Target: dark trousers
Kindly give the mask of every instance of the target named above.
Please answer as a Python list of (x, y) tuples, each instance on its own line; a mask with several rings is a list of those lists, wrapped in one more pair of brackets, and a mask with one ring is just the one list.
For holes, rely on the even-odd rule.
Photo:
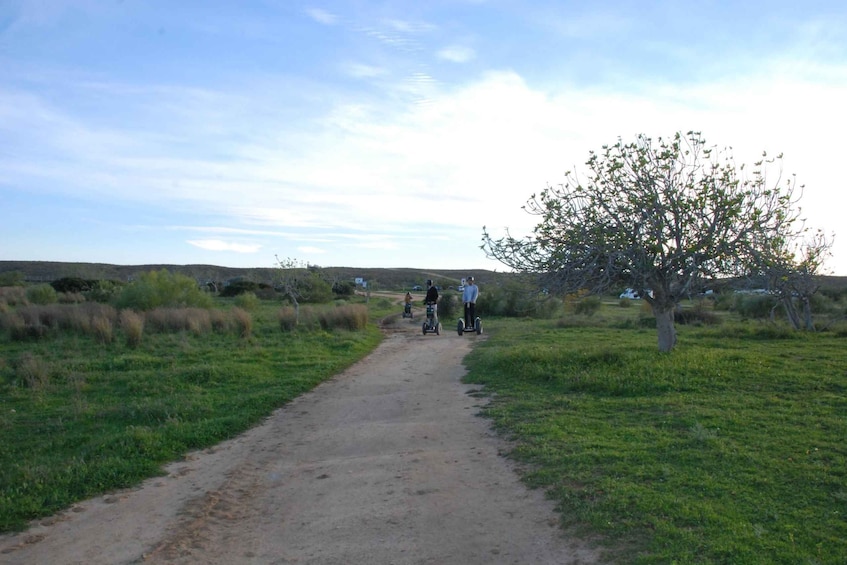
[(473, 327), (475, 320), (475, 303), (465, 303), (464, 308), (465, 327)]

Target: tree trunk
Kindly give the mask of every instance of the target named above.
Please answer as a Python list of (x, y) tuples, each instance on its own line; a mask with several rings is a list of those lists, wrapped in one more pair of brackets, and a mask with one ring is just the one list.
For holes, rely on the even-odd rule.
[(659, 309), (654, 303), (653, 307), (654, 313), (656, 319), (658, 336), (658, 346), (660, 352), (669, 352), (674, 348), (677, 338), (674, 323), (674, 306), (667, 309)]

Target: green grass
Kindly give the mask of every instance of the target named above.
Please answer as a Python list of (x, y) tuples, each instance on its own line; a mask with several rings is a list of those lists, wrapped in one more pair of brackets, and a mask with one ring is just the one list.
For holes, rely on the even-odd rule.
[(489, 337), (468, 356), (468, 382), (483, 384), (493, 399), (486, 413), (500, 430), (518, 442), (511, 456), (527, 464), (526, 482), (545, 489), (558, 504), (564, 526), (601, 539), (619, 563), (824, 564), (845, 562), (847, 543), (847, 341), (834, 335), (773, 331), (760, 324), (719, 326), (715, 328), (680, 328), (679, 346), (670, 355), (657, 353), (655, 330), (620, 329), (539, 321), (489, 320), (486, 327)]
[[(267, 303), (254, 312), (252, 334), (242, 339), (236, 333), (146, 332), (137, 346), (130, 348), (122, 338), (105, 344), (88, 335), (71, 332), (53, 332), (38, 340), (0, 340), (0, 532), (24, 529), (29, 520), (49, 515), (78, 501), (120, 487), (127, 487), (160, 473), (163, 464), (178, 459), (188, 451), (208, 447), (251, 428), (279, 407), (369, 353), (382, 338), (374, 322), (361, 331), (323, 330), (281, 332), (277, 318), (278, 304)], [(369, 308), (376, 318), (388, 309), (385, 304), (373, 303)]]

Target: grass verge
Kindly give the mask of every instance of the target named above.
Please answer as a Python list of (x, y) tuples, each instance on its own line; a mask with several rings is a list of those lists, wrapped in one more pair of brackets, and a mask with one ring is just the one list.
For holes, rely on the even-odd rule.
[[(30, 520), (52, 514), (80, 500), (118, 488), (124, 488), (161, 473), (162, 465), (192, 450), (208, 447), (251, 428), (279, 407), (367, 354), (380, 342), (381, 334), (375, 323), (367, 324), (354, 331), (317, 329), (307, 331), (281, 332), (277, 320), (278, 304), (267, 303), (250, 316), (250, 332), (198, 332), (188, 328), (176, 331), (145, 331), (141, 340), (138, 320), (124, 320), (126, 338), (105, 341), (90, 333), (56, 330), (36, 339), (3, 339), (0, 346), (0, 531), (22, 530)], [(376, 304), (368, 308), (378, 316), (383, 305)]]
[(558, 504), (564, 526), (604, 539), (617, 563), (843, 564), (847, 549), (847, 357), (844, 338), (835, 335), (758, 331), (756, 325), (681, 329), (679, 347), (669, 355), (656, 352), (655, 331), (571, 326), (542, 321), (498, 320), (487, 324), (489, 339), (479, 344), (467, 359), (469, 383), (484, 384), (493, 401), (485, 411), (500, 431), (517, 441), (512, 457), (526, 464), (525, 480), (532, 486), (543, 487)]

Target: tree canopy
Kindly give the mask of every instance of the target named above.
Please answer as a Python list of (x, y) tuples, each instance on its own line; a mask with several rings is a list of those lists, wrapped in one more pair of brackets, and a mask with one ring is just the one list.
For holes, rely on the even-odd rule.
[(515, 238), (506, 230), (506, 236), (495, 238), (483, 227), (483, 249), (493, 258), (518, 271), (538, 275), (544, 287), (568, 293), (583, 289), (600, 294), (616, 286), (634, 287), (650, 304), (657, 321), (659, 350), (670, 351), (677, 341), (672, 316), (681, 299), (701, 289), (704, 280), (747, 272), (764, 256), (773, 257), (775, 249), (783, 250), (804, 233), (793, 176), (782, 177), (781, 155), (769, 159), (766, 154), (750, 168), (736, 165), (730, 150), (708, 146), (699, 132), (677, 133), (669, 140), (638, 135), (634, 141), (602, 146), (601, 152), (590, 151), (583, 176), (567, 171), (564, 183), (549, 187), (531, 197), (523, 209), (541, 219), (530, 236)]

